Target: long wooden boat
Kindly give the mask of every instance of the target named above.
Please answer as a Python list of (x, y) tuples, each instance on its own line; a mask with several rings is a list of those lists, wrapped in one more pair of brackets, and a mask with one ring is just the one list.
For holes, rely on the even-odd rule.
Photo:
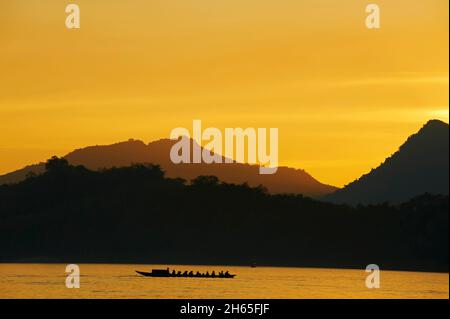
[(178, 272), (170, 272), (169, 270), (157, 269), (153, 269), (152, 272), (145, 272), (136, 270), (136, 273), (143, 276), (148, 277), (160, 277), (177, 278), (181, 277), (186, 278), (217, 278), (230, 279), (235, 277), (237, 275), (233, 274), (226, 273), (218, 274), (204, 274), (189, 272), (191, 273), (185, 272), (184, 273)]

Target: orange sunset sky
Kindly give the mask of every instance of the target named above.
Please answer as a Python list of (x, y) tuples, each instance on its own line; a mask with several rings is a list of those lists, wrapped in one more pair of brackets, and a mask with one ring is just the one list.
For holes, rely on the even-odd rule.
[[(148, 141), (168, 137), (172, 129), (180, 126), (192, 129), (192, 119), (201, 119), (204, 127), (279, 127), (280, 164), (305, 169), (322, 182), (342, 186), (378, 165), (429, 119), (436, 118), (448, 122), (448, 20), (449, 0), (373, 0), (381, 7), (381, 30), (370, 30), (365, 27), (365, 6), (371, 2), (355, 0), (113, 0), (79, 0), (65, 1), (43, 0), (16, 0), (0, 2), (0, 174), (88, 145), (107, 144), (134, 138)], [(70, 30), (65, 27), (65, 6), (70, 2), (78, 4), (81, 10), (81, 30)]]

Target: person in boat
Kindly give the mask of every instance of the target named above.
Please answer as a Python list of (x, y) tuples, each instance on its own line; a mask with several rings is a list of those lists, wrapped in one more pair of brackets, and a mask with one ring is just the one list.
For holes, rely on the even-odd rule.
[(190, 277), (194, 276), (193, 275), (193, 271), (190, 271), (189, 274)]
[(172, 276), (176, 276), (176, 271), (174, 269), (172, 272)]
[(181, 276), (181, 271), (178, 271), (177, 274), (177, 276)]
[(219, 273), (219, 277), (223, 277), (224, 275), (223, 271), (220, 271)]
[(185, 271), (183, 274), (183, 276), (187, 276), (188, 275), (188, 271)]
[(227, 271), (226, 270), (225, 275), (226, 277), (230, 276), (229, 272)]
[(198, 277), (202, 276), (201, 275), (201, 274), (198, 270), (196, 273), (197, 278)]
[(211, 276), (214, 277), (216, 276), (215, 271), (212, 271), (212, 272)]
[(206, 273), (206, 277), (209, 277), (210, 276), (208, 270)]

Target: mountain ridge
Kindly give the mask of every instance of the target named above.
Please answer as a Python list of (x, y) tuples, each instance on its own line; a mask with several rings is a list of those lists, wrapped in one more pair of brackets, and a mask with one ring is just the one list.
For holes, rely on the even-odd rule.
[[(259, 175), (259, 166), (234, 162), (233, 163), (191, 164), (184, 163), (180, 164), (173, 164), (169, 156), (171, 146), (178, 141), (167, 139), (162, 139), (145, 143), (140, 140), (130, 139), (130, 140), (107, 145), (97, 145), (76, 149), (63, 157), (73, 165), (81, 165), (92, 170), (106, 168), (127, 166), (138, 163), (151, 163), (160, 165), (169, 178), (184, 178), (189, 181), (201, 175), (214, 175), (224, 182), (240, 184), (247, 183), (251, 186), (263, 185), (272, 194), (285, 193), (301, 194), (312, 197), (319, 197), (331, 193), (338, 188), (321, 183), (304, 170), (282, 166), (278, 168), (277, 173), (270, 175)], [(40, 163), (0, 176), (0, 184), (15, 183), (19, 182), (26, 178), (28, 174), (39, 174), (45, 172), (45, 163)]]
[(384, 202), (400, 203), (420, 194), (426, 193), (447, 195), (449, 191), (448, 173), (449, 153), (449, 125), (439, 120), (430, 120), (416, 133), (411, 135), (396, 151), (377, 167), (332, 194), (326, 195), (323, 199), (334, 203), (359, 204), (374, 204)]

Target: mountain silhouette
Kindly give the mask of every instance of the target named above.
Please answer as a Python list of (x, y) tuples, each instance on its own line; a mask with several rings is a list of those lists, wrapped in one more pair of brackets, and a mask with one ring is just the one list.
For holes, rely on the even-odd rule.
[(449, 125), (439, 120), (430, 120), (415, 134), (409, 137), (405, 143), (401, 146), (398, 151), (388, 158), (380, 166), (341, 189), (324, 197), (324, 199), (335, 203), (360, 204), (372, 204), (386, 202), (397, 203), (404, 202), (418, 195), (426, 193), (448, 195), (449, 191)]
[[(202, 175), (217, 176), (221, 181), (238, 184), (247, 183), (254, 187), (261, 185), (267, 188), (269, 192), (275, 194), (284, 193), (301, 194), (312, 197), (320, 197), (335, 191), (336, 187), (320, 183), (304, 170), (285, 167), (279, 167), (276, 173), (271, 175), (259, 175), (259, 166), (239, 163), (218, 163), (208, 164), (204, 163), (194, 164), (174, 164), (170, 159), (170, 149), (176, 141), (168, 139), (163, 139), (146, 144), (139, 140), (131, 140), (110, 145), (98, 146), (92, 146), (76, 150), (63, 157), (72, 165), (81, 165), (92, 170), (116, 167), (124, 167), (139, 163), (149, 163), (159, 165), (165, 172), (168, 178), (182, 178), (188, 181)], [(5, 175), (0, 176), (0, 185), (20, 182), (30, 175), (39, 174), (45, 172), (45, 163), (32, 165)]]

